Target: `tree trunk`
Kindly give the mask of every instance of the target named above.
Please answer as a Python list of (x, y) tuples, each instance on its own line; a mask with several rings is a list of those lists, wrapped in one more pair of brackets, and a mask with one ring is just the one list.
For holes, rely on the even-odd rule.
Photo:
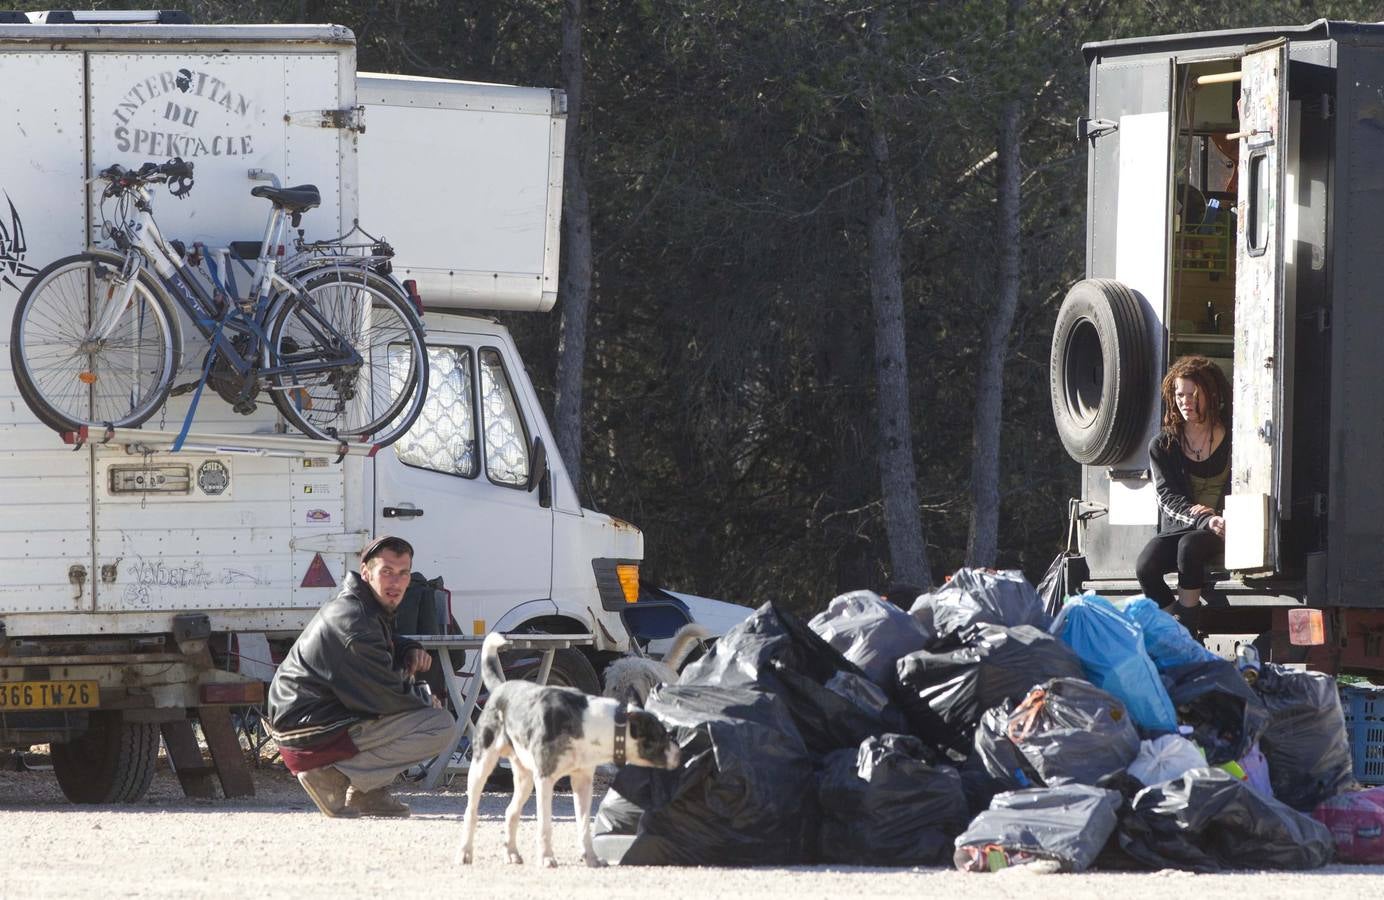
[(582, 414), (583, 380), (587, 341), (587, 321), (591, 298), (592, 262), (589, 207), (582, 166), (582, 118), (584, 83), (582, 46), (583, 0), (565, 0), (562, 20), (563, 42), (561, 64), (567, 99), (567, 127), (565, 136), (563, 234), (565, 265), (560, 282), (561, 316), (557, 371), (554, 425), (558, 449), (572, 482), (579, 490), (582, 483)]
[[(998, 182), (996, 243), (998, 247), (998, 278), (996, 302), (989, 319), (978, 376), (972, 442), (971, 494), (972, 504), (966, 558), (968, 566), (993, 567), (998, 549), (1000, 459), (1003, 406), (1004, 369), (1009, 347), (1009, 338), (1018, 305), (1020, 282), (1020, 103), (1012, 97), (1002, 105), (997, 144)], [(1012, 37), (1019, 0), (1010, 0), (1007, 26)]]
[(933, 584), (921, 524), (911, 437), (911, 422), (899, 245), (900, 239), (892, 181), (889, 174), (889, 144), (877, 117), (873, 117), (868, 131), (869, 173), (868, 235), (870, 254), (871, 293), (875, 328), (875, 358), (877, 389), (878, 454), (885, 525), (888, 538), (892, 580), (927, 588)]

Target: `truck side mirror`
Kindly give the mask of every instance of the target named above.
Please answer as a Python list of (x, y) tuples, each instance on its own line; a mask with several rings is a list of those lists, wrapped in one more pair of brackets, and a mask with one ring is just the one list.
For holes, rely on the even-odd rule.
[(535, 437), (531, 456), (532, 460), (526, 489), (531, 492), (537, 489), (539, 494), (539, 503), (542, 508), (550, 508), (552, 504), (552, 496), (550, 470), (547, 460), (546, 449), (541, 437)]

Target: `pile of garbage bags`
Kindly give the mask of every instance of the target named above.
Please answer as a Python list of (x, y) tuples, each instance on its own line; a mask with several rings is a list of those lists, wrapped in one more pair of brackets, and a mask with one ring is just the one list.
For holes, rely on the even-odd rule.
[(777, 865), (819, 863), (879, 866), (951, 865), (975, 873), (1034, 863), (1068, 872), (1100, 867), (1218, 871), (1237, 868), (1309, 869), (1341, 857), (1384, 862), (1384, 841), (1347, 848), (1344, 839), (1384, 824), (1384, 791), (1355, 791), (1349, 740), (1333, 679), (1266, 663), (1246, 673), (1205, 650), (1180, 624), (1143, 597), (1119, 605), (1093, 595), (1070, 598), (1053, 619), (1020, 573), (964, 569), (906, 611), (865, 590), (842, 595), (808, 623), (774, 603), (766, 604), (685, 669), (677, 683), (654, 690), (646, 706), (676, 733), (684, 763), (673, 772), (626, 766), (597, 810), (596, 835), (622, 836), (620, 863), (650, 865)]

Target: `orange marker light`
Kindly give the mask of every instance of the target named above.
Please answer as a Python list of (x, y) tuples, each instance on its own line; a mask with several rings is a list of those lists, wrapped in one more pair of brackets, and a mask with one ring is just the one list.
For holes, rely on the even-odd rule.
[(639, 566), (634, 564), (626, 564), (616, 566), (616, 572), (621, 586), (624, 599), (626, 603), (636, 603), (639, 595)]

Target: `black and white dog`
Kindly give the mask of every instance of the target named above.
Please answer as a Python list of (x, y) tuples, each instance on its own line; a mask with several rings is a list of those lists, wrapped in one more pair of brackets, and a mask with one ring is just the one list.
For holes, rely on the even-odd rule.
[(603, 866), (593, 850), (590, 816), (594, 769), (605, 762), (672, 769), (680, 765), (680, 749), (657, 718), (636, 707), (628, 708), (614, 700), (587, 695), (575, 689), (505, 680), (498, 653), (507, 643), (500, 633), (491, 633), (482, 646), (480, 665), (483, 682), (491, 694), (475, 728), (476, 742), (468, 777), (467, 802), (459, 860), (466, 865), (472, 862), (479, 800), (484, 784), (502, 756), (510, 759), (513, 775), (513, 796), (506, 810), (508, 861), (523, 863), (516, 844), (520, 813), (533, 787), (537, 785), (540, 863), (551, 868), (557, 865), (552, 845), (552, 801), (554, 785), (562, 776), (569, 776), (583, 857), (588, 866)]

